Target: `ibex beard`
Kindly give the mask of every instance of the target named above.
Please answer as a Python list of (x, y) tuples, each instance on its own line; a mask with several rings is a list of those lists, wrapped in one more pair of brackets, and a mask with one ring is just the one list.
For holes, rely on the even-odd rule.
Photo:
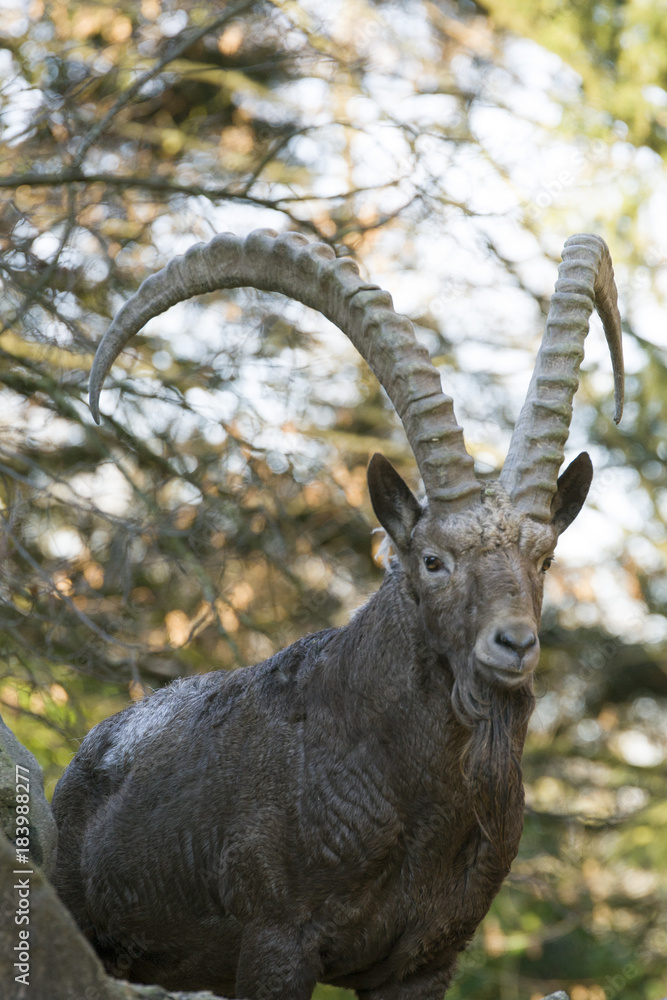
[(227, 234), (191, 251), (145, 282), (119, 315), (100, 346), (91, 378), (91, 405), (96, 416), (101, 383), (123, 345), (150, 317), (192, 293), (247, 284), (282, 291), (319, 308), (346, 331), (381, 380), (402, 418), (424, 482), (427, 502), (420, 504), (398, 473), (378, 454), (369, 462), (368, 481), (372, 505), (395, 550), (382, 586), (345, 626), (308, 636), (253, 668), (187, 677), (91, 729), (57, 787), (53, 802), (59, 833), (55, 885), (113, 974), (174, 989), (204, 989), (251, 1000), (308, 1000), (317, 980), (354, 989), (367, 1000), (441, 1000), (457, 961), (493, 900), (517, 853), (523, 822), (521, 758), (533, 697), (544, 576), (559, 535), (579, 513), (593, 476), (589, 457), (582, 453), (559, 478), (583, 344), (593, 303), (602, 315), (614, 363), (618, 417), (622, 395), (620, 328), (608, 250), (597, 236), (570, 238), (535, 373), (499, 482), (479, 484), (449, 400), (407, 321), (393, 313), (388, 295), (362, 281), (352, 263), (298, 235), (261, 232), (240, 240)]

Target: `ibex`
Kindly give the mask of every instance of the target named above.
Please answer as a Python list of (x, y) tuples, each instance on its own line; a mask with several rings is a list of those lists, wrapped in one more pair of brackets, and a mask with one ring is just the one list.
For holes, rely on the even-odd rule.
[(97, 420), (100, 388), (120, 350), (150, 318), (194, 294), (244, 286), (284, 293), (322, 312), (345, 332), (376, 374), (401, 418), (423, 479), (427, 499), (422, 505), (384, 457), (373, 455), (367, 472), (371, 501), (395, 551), (382, 586), (345, 626), (306, 636), (258, 665), (181, 679), (92, 728), (57, 786), (53, 805), (59, 829), (56, 882), (60, 895), (113, 974), (174, 989), (205, 989), (249, 1000), (308, 1000), (317, 981), (350, 988), (369, 1000), (441, 1000), (458, 959), (491, 904), (517, 852), (523, 823), (522, 748), (533, 703), (532, 676), (538, 661), (543, 580), (559, 535), (579, 513), (593, 477), (590, 458), (582, 452), (558, 479), (592, 307), (600, 313), (613, 360), (617, 421), (623, 398), (621, 330), (609, 251), (599, 236), (581, 235), (568, 239), (534, 373), (499, 481), (479, 483), (439, 377), (407, 319), (394, 313), (389, 295), (361, 278), (354, 262), (297, 234), (262, 230), (241, 239), (227, 233), (192, 249), (145, 282), (119, 313), (99, 346), (91, 377), (91, 408)]

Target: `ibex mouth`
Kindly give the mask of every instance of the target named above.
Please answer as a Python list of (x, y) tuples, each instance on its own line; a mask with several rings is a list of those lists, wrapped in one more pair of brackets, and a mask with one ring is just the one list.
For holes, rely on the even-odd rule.
[(494, 685), (508, 689), (514, 689), (524, 685), (532, 678), (534, 670), (531, 666), (530, 668), (518, 670), (509, 670), (501, 668), (492, 668), (488, 672), (491, 680)]
[(493, 625), (483, 631), (477, 641), (475, 648), (475, 656), (480, 669), (493, 684), (508, 688), (515, 688), (527, 683), (538, 663), (540, 647), (536, 632), (531, 622), (517, 620), (500, 626)]

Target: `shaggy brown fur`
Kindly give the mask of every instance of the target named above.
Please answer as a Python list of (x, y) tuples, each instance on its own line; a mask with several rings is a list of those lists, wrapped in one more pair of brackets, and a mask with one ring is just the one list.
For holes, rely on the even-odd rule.
[(499, 486), (480, 488), (480, 501), (465, 513), (450, 516), (421, 506), (388, 463), (376, 456), (368, 472), (373, 505), (397, 553), (380, 589), (345, 627), (306, 637), (256, 667), (186, 678), (103, 722), (89, 733), (58, 785), (52, 802), (60, 833), (55, 880), (59, 893), (112, 972), (134, 980), (259, 1000), (309, 1000), (316, 980), (351, 988), (368, 1000), (441, 1000), (461, 953), (486, 912), (517, 852), (523, 819), (521, 755), (530, 712), (544, 569), (558, 535), (582, 505), (587, 476), (570, 475), (558, 492), (553, 524), (541, 524), (515, 511)]

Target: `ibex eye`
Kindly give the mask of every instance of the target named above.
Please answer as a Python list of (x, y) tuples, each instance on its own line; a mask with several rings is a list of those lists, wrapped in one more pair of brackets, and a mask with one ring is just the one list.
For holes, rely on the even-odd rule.
[(544, 574), (550, 568), (553, 562), (553, 557), (549, 557), (544, 560), (541, 570)]
[(431, 555), (425, 555), (424, 558), (424, 563), (426, 567), (429, 572), (436, 572), (444, 568), (444, 563), (438, 557)]

